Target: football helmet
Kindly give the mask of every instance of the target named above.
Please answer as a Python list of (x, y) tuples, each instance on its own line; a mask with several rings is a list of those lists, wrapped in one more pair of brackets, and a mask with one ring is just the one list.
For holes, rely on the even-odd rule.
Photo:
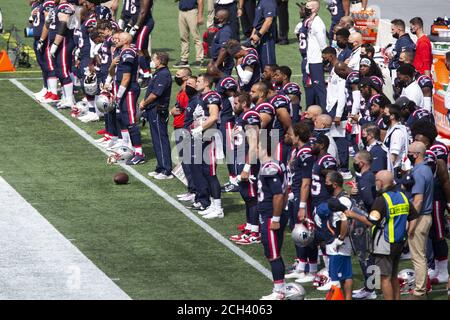
[(86, 115), (89, 111), (89, 107), (86, 101), (80, 101), (76, 103), (76, 104), (72, 109), (70, 113), (71, 117), (76, 118)]
[(316, 274), (314, 279), (313, 282), (313, 286), (316, 288), (323, 286), (331, 281), (330, 277), (329, 279), (329, 274), (327, 268), (323, 268)]
[(97, 79), (95, 73), (94, 73), (86, 76), (83, 83), (84, 91), (86, 95), (94, 96), (96, 95), (98, 90)]
[(315, 232), (315, 225), (313, 221), (309, 219), (306, 219), (300, 223), (296, 224), (293, 230), (292, 231), (292, 239), (294, 240), (295, 244), (301, 247), (304, 247), (309, 245), (314, 240)]
[(98, 111), (102, 113), (107, 113), (111, 111), (115, 108), (114, 104), (112, 102), (112, 94), (106, 91), (102, 91), (95, 99), (95, 104), (97, 108)]
[(401, 293), (409, 293), (409, 291), (414, 289), (415, 285), (415, 271), (411, 269), (402, 269), (398, 274), (398, 279)]
[(108, 156), (107, 160), (107, 164), (115, 164), (121, 162), (125, 162), (130, 159), (134, 156), (134, 151), (130, 148), (126, 146), (121, 146), (114, 151)]
[(286, 300), (304, 300), (305, 298), (306, 292), (304, 288), (300, 285), (296, 283), (287, 283), (285, 287), (285, 296)]

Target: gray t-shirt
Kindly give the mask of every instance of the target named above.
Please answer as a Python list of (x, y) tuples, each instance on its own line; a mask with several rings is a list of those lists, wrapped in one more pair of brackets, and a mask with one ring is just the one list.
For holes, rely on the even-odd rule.
[(415, 165), (412, 170), (412, 174), (414, 181), (414, 185), (411, 191), (411, 203), (415, 194), (423, 194), (423, 204), (420, 212), (418, 213), (421, 215), (431, 214), (433, 207), (434, 181), (433, 174), (430, 167), (424, 162)]

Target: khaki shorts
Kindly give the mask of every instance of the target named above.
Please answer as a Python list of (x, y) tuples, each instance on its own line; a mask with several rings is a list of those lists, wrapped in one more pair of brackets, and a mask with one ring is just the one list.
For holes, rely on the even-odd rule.
[(374, 262), (377, 267), (379, 267), (381, 276), (395, 277), (396, 278), (398, 274), (398, 270), (401, 256), (404, 245), (404, 243), (398, 243), (394, 244), (391, 244), (391, 255), (380, 255), (374, 254)]

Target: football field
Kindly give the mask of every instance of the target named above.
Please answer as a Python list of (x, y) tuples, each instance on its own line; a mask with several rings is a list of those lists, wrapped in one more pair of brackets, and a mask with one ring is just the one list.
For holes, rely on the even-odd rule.
[[(155, 182), (146, 175), (155, 168), (156, 160), (152, 150), (148, 124), (142, 129), (143, 145), (147, 160), (145, 164), (133, 167), (106, 165), (106, 154), (95, 145), (94, 140), (100, 138), (95, 132), (103, 127), (103, 122), (84, 124), (70, 117), (69, 111), (57, 111), (53, 106), (36, 103), (29, 94), (40, 90), (42, 85), (36, 67), (9, 74), (0, 74), (0, 121), (2, 154), (0, 158), (0, 176), (67, 240), (108, 278), (131, 299), (257, 299), (270, 292), (272, 285), (269, 265), (265, 259), (261, 245), (238, 247), (227, 238), (237, 232), (236, 226), (245, 221), (245, 209), (239, 193), (223, 194), (225, 218), (206, 222), (175, 200), (177, 194), (186, 192), (184, 186), (176, 179)], [(176, 5), (171, 1), (155, 1), (156, 26), (153, 35), (153, 51), (162, 50), (169, 52), (174, 63), (178, 58), (179, 46)], [(14, 22), (22, 29), (30, 12), (24, 1), (6, 0), (2, 5), (6, 30)], [(297, 44), (277, 47), (279, 63), (291, 66), (296, 74), (300, 73)], [(31, 243), (15, 240), (23, 236), (19, 231), (7, 239), (18, 256), (32, 250)], [(2, 283), (23, 275), (22, 270), (34, 272), (30, 260), (22, 259), (27, 265), (14, 265), (8, 278), (1, 278)], [(288, 230), (282, 252), (286, 266), (293, 262), (295, 251)], [(131, 182), (126, 185), (114, 185), (112, 178), (118, 171), (127, 171)], [(317, 291), (309, 284), (304, 286), (309, 300), (324, 298), (325, 293)], [(431, 299), (446, 299), (445, 285), (432, 287)], [(354, 263), (354, 289), (360, 288), (362, 277), (356, 257)], [(290, 2), (291, 30), (297, 21), (296, 2)], [(227, 180), (225, 165), (219, 167), (221, 184)], [(77, 290), (90, 290), (81, 283)], [(328, 21), (329, 14), (322, 8), (324, 18)], [(411, 267), (410, 261), (402, 263), (402, 267)], [(33, 246), (46, 245), (35, 240)], [(0, 223), (0, 228), (6, 228), (8, 224)], [(67, 261), (68, 267), (77, 263)], [(81, 280), (85, 276), (81, 267)], [(0, 47), (4, 47), (4, 41), (0, 41)], [(293, 81), (301, 81), (298, 75)], [(178, 91), (174, 85), (173, 95)], [(194, 74), (202, 71), (194, 69)]]

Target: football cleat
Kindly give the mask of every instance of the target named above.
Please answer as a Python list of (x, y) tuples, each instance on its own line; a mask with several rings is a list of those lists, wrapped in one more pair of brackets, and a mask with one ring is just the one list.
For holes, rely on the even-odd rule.
[(74, 105), (73, 101), (65, 99), (62, 100), (61, 99), (59, 103), (57, 103), (57, 106), (56, 106), (58, 110), (65, 109), (71, 109), (75, 106)]
[(165, 175), (167, 174), (161, 173), (157, 174), (159, 175), (154, 176), (155, 179), (160, 180), (164, 180), (173, 179), (174, 176), (171, 174)]
[(361, 288), (363, 289), (355, 290), (352, 293), (352, 298), (358, 300), (375, 300), (377, 297), (377, 295), (375, 291), (369, 291), (365, 289), (367, 288)]
[(77, 118), (84, 123), (100, 121), (98, 120), (100, 119), (96, 112), (89, 112), (85, 115)]
[(47, 93), (47, 88), (43, 87), (45, 88), (42, 88), (39, 92), (33, 93), (34, 98), (38, 100), (38, 101), (44, 97)]
[(98, 144), (102, 144), (103, 143), (111, 140), (111, 138), (107, 136), (103, 136), (102, 138), (98, 139), (97, 139), (94, 141)]
[(213, 212), (215, 208), (212, 204), (208, 207), (208, 208), (204, 210), (200, 210), (198, 213), (198, 214), (204, 216), (202, 215), (206, 215)]
[(107, 133), (106, 129), (101, 129), (97, 131), (96, 134), (101, 135), (105, 135)]
[(194, 210), (198, 210), (202, 211), (206, 209), (204, 208), (203, 208), (200, 202), (193, 202), (195, 203), (191, 203), (193, 204), (186, 207), (189, 209)]
[(183, 198), (192, 194), (188, 192), (183, 194), (179, 194), (178, 193), (177, 198)]
[(245, 238), (242, 238), (234, 243), (241, 245), (246, 245), (257, 244), (261, 243), (261, 237), (259, 233), (252, 232), (252, 233)]
[(190, 195), (186, 195), (185, 197), (178, 198), (179, 201), (190, 202), (192, 202), (195, 198), (195, 194), (188, 194)]
[(38, 100), (42, 103), (56, 103), (60, 101), (60, 99), (58, 95), (53, 93), (49, 91), (41, 100)]
[(261, 300), (286, 300), (286, 296), (285, 293), (282, 292), (278, 292), (274, 291), (271, 294), (261, 297), (260, 301)]
[(117, 139), (110, 139), (104, 142), (100, 143), (99, 142), (99, 146), (105, 149), (106, 149), (114, 145), (117, 141)]
[(238, 225), (237, 228), (238, 231), (244, 231), (247, 224), (245, 223)]
[(239, 234), (235, 235), (229, 237), (229, 240), (234, 241), (238, 241), (242, 239), (244, 239), (250, 235), (251, 231), (249, 230), (243, 230), (243, 232)]
[(144, 155), (135, 154), (132, 158), (126, 161), (126, 164), (131, 166), (132, 165), (136, 165), (145, 163), (145, 159)]
[(211, 219), (220, 218), (224, 218), (224, 213), (222, 208), (215, 208), (213, 211), (207, 214), (202, 216), (205, 219)]
[(154, 171), (151, 172), (150, 173), (149, 171), (148, 176), (153, 177), (157, 176), (160, 172)]
[(295, 281), (297, 283), (304, 283), (313, 282), (315, 278), (315, 274), (307, 273), (302, 272), (299, 276)]

